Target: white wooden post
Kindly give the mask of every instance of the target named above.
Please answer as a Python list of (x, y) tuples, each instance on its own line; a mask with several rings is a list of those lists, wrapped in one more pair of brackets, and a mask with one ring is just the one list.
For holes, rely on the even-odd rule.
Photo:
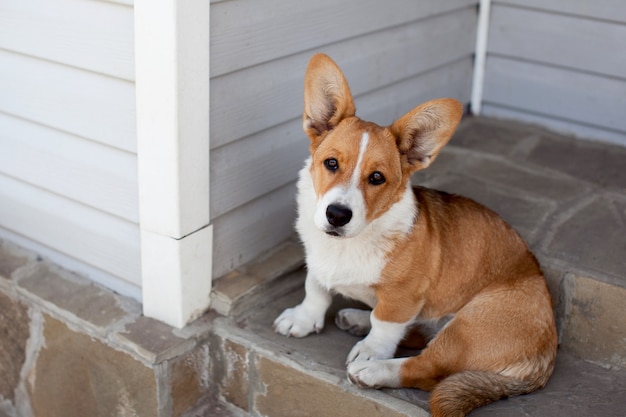
[(479, 115), (481, 111), (483, 91), (486, 60), (488, 39), (488, 33), (490, 14), (491, 0), (480, 0), (479, 5), (478, 23), (474, 59), (474, 66), (471, 99), (470, 107), (471, 111), (474, 115)]
[(140, 219), (142, 254), (142, 297), (144, 314), (180, 328), (204, 312), (208, 306), (211, 284), (212, 229), (209, 212), (209, 0), (135, 0), (135, 58)]

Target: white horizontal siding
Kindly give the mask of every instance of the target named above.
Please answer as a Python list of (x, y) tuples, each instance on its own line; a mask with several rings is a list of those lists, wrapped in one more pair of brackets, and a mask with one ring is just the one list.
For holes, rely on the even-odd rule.
[(565, 132), (626, 145), (626, 123), (623, 115), (626, 104), (626, 54), (622, 53), (626, 36), (626, 9), (622, 1), (605, 0), (594, 2), (556, 0), (542, 1), (529, 1), (506, 0), (494, 2), (492, 9), (484, 91), (484, 115), (515, 118), (537, 123)]
[(137, 171), (136, 158), (133, 154), (90, 141), (53, 129), (0, 113), (0, 173), (18, 179), (35, 187), (42, 188), (75, 201), (132, 222), (138, 222)]
[[(0, 210), (1, 228), (24, 237), (31, 241), (48, 247), (67, 256), (78, 260), (82, 263), (99, 269), (109, 275), (112, 280), (119, 279), (140, 287), (139, 230), (135, 224), (79, 204), (73, 203), (65, 198), (6, 176), (0, 174)], [(80, 272), (83, 268), (79, 266), (75, 268)]]
[(0, 50), (0, 111), (12, 115), (124, 150), (132, 152), (136, 150), (134, 83), (18, 54)]
[(358, 116), (386, 125), (427, 99), (445, 96), (455, 97), (465, 103), (469, 102), (477, 1), (423, 2), (334, 1), (282, 3), (271, 0), (255, 1), (237, 0), (212, 4), (211, 49), (211, 164), (210, 168), (211, 216), (214, 227), (214, 276), (218, 277), (270, 248), (293, 233), (295, 180), (308, 151), (308, 140), (302, 131), (301, 121), (304, 70), (313, 52), (322, 51), (332, 56), (346, 74), (356, 102)]
[(135, 118), (133, 9), (131, 0), (52, 0), (43, 2), (34, 0), (0, 0), (0, 202), (0, 234), (36, 251), (65, 266), (114, 289), (137, 298), (141, 297)]
[(134, 4), (134, 0), (99, 0), (108, 3), (118, 4), (122, 5), (131, 6)]
[(80, 68), (129, 80), (134, 80), (133, 47), (133, 8), (108, 2), (79, 0), (0, 0), (0, 48), (21, 53)]

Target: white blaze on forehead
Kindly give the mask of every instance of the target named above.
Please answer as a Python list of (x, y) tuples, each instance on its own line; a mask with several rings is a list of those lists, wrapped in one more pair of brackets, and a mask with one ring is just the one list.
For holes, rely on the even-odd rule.
[(339, 185), (327, 191), (318, 201), (314, 218), (316, 226), (322, 230), (327, 230), (330, 226), (327, 221), (326, 214), (327, 207), (332, 204), (335, 204), (347, 207), (352, 211), (352, 218), (349, 223), (342, 227), (344, 231), (345, 236), (353, 236), (359, 233), (366, 225), (366, 210), (364, 198), (362, 192), (359, 188), (362, 166), (369, 139), (369, 134), (364, 132), (361, 138), (356, 163), (348, 184)]
[(364, 132), (361, 139), (360, 143), (359, 152), (356, 165), (351, 180), (350, 184), (350, 188), (354, 187), (358, 188), (359, 180), (360, 182), (361, 166), (363, 161), (363, 157), (367, 148), (369, 140), (369, 134), (366, 132)]

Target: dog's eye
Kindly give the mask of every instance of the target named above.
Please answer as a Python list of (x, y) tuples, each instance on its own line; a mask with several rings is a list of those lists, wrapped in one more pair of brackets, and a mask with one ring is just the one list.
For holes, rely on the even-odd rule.
[(338, 162), (336, 159), (332, 158), (329, 158), (324, 161), (324, 165), (328, 170), (332, 171), (336, 171), (338, 168)]
[(369, 183), (373, 185), (380, 185), (384, 183), (385, 182), (385, 178), (383, 174), (377, 171), (374, 171), (369, 177)]

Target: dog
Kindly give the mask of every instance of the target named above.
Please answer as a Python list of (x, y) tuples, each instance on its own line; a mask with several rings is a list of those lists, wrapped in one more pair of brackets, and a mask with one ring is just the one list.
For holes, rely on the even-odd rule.
[[(285, 310), (274, 322), (274, 330), (282, 335), (300, 337), (323, 330), (326, 312), (335, 293), (363, 302), (373, 310), (340, 309), (334, 321), (338, 327), (356, 335), (367, 335), (350, 350), (346, 361), (348, 380), (362, 388), (409, 387), (430, 391), (430, 410), (434, 417), (464, 416), (473, 409), (505, 397), (528, 393), (544, 386), (553, 372), (558, 342), (551, 297), (538, 262), (521, 237), (493, 211), (467, 198), (421, 187), (411, 187), (410, 175), (431, 165), (453, 134), (463, 114), (463, 106), (455, 99), (437, 99), (424, 103), (386, 127), (359, 119), (346, 78), (338, 66), (325, 54), (313, 55), (305, 73), (303, 127), (310, 140), (310, 155), (299, 174), (296, 227), (305, 248), (307, 271), (304, 300), (297, 306)], [(422, 348), (417, 356), (393, 358), (400, 343)]]

